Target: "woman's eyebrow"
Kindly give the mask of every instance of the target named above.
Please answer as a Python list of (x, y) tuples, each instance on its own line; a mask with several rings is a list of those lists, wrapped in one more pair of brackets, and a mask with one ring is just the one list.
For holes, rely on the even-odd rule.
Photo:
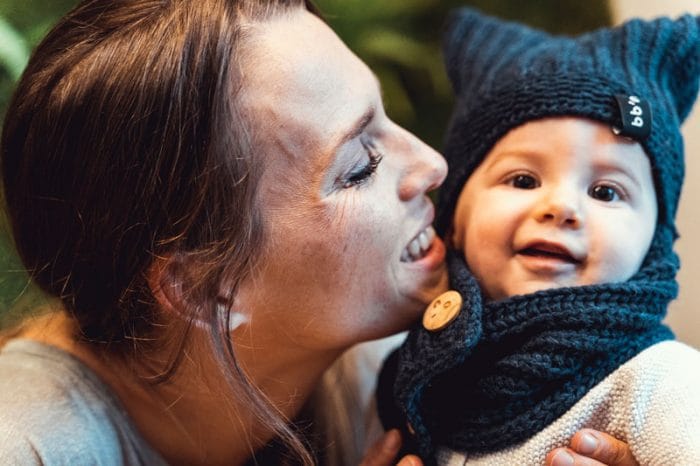
[(375, 107), (371, 105), (355, 122), (348, 131), (344, 132), (333, 144), (331, 150), (326, 153), (326, 156), (318, 159), (317, 173), (321, 174), (326, 173), (322, 177), (328, 182), (328, 177), (332, 175), (332, 170), (329, 170), (329, 167), (339, 163), (338, 156), (341, 147), (348, 142), (359, 136), (371, 122), (375, 115)]
[[(373, 103), (356, 121), (347, 132), (341, 135), (335, 144), (333, 144), (330, 154), (336, 154), (343, 145), (361, 134), (373, 119), (376, 113), (376, 107)], [(374, 84), (381, 94), (381, 87), (380, 82), (375, 73), (371, 73)], [(381, 96), (380, 97), (380, 103), (381, 101)]]
[(369, 124), (375, 115), (375, 107), (373, 106), (366, 110), (360, 118), (353, 124), (351, 128), (340, 137), (337, 143), (335, 143), (331, 152), (333, 154), (337, 153), (340, 147), (349, 141), (355, 138), (361, 134)]

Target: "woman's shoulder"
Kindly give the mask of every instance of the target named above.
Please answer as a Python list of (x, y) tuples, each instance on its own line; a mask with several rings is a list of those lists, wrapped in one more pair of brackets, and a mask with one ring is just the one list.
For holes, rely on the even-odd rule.
[(108, 407), (110, 397), (109, 390), (90, 369), (72, 355), (53, 346), (26, 339), (16, 339), (10, 341), (0, 349), (0, 404), (3, 408), (0, 414), (4, 419), (14, 415), (17, 422), (36, 418), (45, 419), (57, 413), (65, 420), (75, 416), (95, 413), (95, 409), (100, 410)]
[(76, 358), (57, 348), (30, 340), (11, 340), (0, 352), (0, 464), (98, 464), (102, 465), (145, 464), (139, 458), (152, 457), (146, 445), (139, 447), (140, 439), (117, 401), (103, 382)]

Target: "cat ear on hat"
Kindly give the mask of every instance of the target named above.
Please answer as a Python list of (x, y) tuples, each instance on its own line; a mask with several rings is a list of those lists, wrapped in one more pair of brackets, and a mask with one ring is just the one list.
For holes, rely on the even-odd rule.
[(475, 9), (465, 7), (452, 11), (448, 16), (443, 37), (443, 55), (448, 76), (457, 95), (471, 93), (487, 77), (512, 61), (512, 57), (530, 49), (550, 37), (547, 33), (516, 23), (485, 15)]
[(673, 22), (674, 37), (678, 43), (667, 49), (671, 52), (666, 59), (667, 65), (664, 70), (668, 76), (668, 85), (680, 122), (684, 121), (690, 112), (697, 97), (700, 83), (700, 16), (685, 15)]
[[(680, 128), (696, 100), (700, 82), (700, 29), (697, 16), (685, 15), (675, 20), (665, 17), (648, 21), (633, 19), (619, 26), (591, 36), (596, 49), (610, 51), (608, 67), (612, 76), (619, 76), (623, 85), (640, 98), (649, 101), (651, 109), (642, 113), (654, 116), (645, 148), (652, 163), (660, 206), (660, 223), (666, 223), (673, 227), (685, 169), (684, 162), (683, 139)], [(620, 106), (624, 126), (625, 116)]]

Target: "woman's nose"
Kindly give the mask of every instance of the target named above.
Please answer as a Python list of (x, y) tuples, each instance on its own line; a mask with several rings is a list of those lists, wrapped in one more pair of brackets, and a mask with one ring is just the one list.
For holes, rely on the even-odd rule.
[(407, 201), (417, 196), (421, 196), (439, 187), (445, 179), (447, 172), (447, 165), (445, 159), (437, 152), (429, 146), (412, 135), (408, 134), (409, 140), (407, 144), (405, 157), (406, 163), (400, 183), (399, 188), (399, 198), (403, 201)]
[(545, 193), (540, 202), (535, 212), (536, 220), (542, 223), (551, 223), (558, 227), (566, 227), (574, 229), (580, 228), (583, 223), (584, 217), (579, 196), (574, 190), (555, 189)]

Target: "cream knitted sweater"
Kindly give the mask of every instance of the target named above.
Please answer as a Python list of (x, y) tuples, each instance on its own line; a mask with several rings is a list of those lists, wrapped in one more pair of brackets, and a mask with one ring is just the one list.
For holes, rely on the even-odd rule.
[(438, 450), (438, 464), (446, 465), (542, 465), (547, 453), (556, 447), (567, 445), (573, 434), (581, 428), (588, 427), (606, 432), (629, 444), (636, 459), (642, 465), (674, 465), (687, 466), (700, 465), (700, 352), (677, 341), (665, 341), (648, 348), (616, 370), (590, 391), (559, 419), (527, 441), (496, 453), (467, 456), (444, 448)]

